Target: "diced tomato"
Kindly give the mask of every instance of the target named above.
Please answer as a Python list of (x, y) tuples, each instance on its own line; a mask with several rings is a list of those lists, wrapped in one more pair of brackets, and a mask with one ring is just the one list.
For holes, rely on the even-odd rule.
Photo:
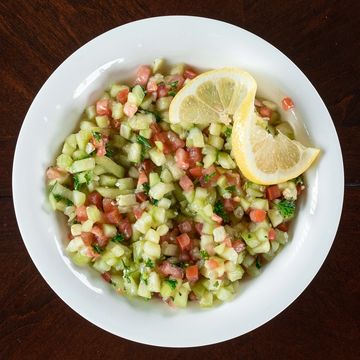
[(163, 144), (163, 152), (164, 154), (168, 154), (171, 153), (171, 145), (167, 136), (167, 132), (163, 132), (159, 131), (161, 132), (156, 132), (152, 134), (152, 142), (159, 141)]
[(179, 231), (182, 233), (190, 233), (193, 229), (193, 225), (192, 221), (188, 220), (186, 220), (178, 224)]
[(200, 178), (200, 183), (202, 187), (206, 188), (216, 186), (217, 181), (220, 175), (218, 173), (214, 165), (212, 165), (207, 169), (203, 169), (203, 174)]
[(266, 218), (266, 211), (265, 211), (261, 209), (252, 209), (250, 212), (250, 217), (251, 221), (256, 222), (261, 222), (265, 220)]
[(110, 100), (108, 99), (101, 99), (96, 102), (96, 111), (97, 115), (111, 115), (110, 102)]
[(196, 162), (201, 162), (203, 158), (202, 152), (201, 148), (195, 147), (189, 147), (188, 146), (187, 151), (189, 154), (189, 161), (190, 167), (196, 166)]
[(109, 272), (105, 272), (101, 274), (102, 277), (106, 282), (110, 283), (111, 281), (111, 274)]
[(268, 237), (270, 241), (272, 241), (276, 239), (276, 231), (272, 228), (270, 228), (268, 232)]
[(145, 172), (146, 171), (139, 171), (138, 183), (137, 184), (138, 187), (142, 185), (143, 184), (148, 182), (148, 178)]
[(194, 167), (190, 169), (189, 168), (189, 173), (195, 178), (200, 178), (202, 175), (203, 168), (201, 167)]
[(176, 243), (176, 238), (179, 234), (179, 230), (176, 226), (172, 231), (170, 231), (166, 234), (160, 237), (160, 242), (168, 241), (166, 242), (174, 244)]
[(115, 201), (109, 198), (103, 198), (102, 205), (103, 209), (105, 213), (113, 211), (118, 209), (116, 205)]
[(181, 268), (175, 265), (174, 265), (167, 261), (164, 261), (163, 263), (159, 265), (158, 270), (165, 276), (170, 276), (176, 279), (182, 279), (184, 276), (184, 270)]
[(105, 144), (100, 145), (98, 148), (97, 146), (97, 150), (96, 155), (99, 156), (104, 156), (106, 153), (106, 149)]
[(190, 191), (194, 189), (194, 187), (193, 183), (190, 178), (186, 175), (185, 175), (180, 178), (179, 183), (180, 187), (185, 191)]
[(84, 205), (83, 205), (76, 208), (76, 215), (77, 219), (79, 222), (83, 222), (87, 220), (88, 220), (88, 218), (86, 210), (86, 206)]
[(198, 75), (194, 70), (190, 69), (186, 69), (184, 72), (184, 75), (183, 75), (185, 79), (192, 79), (196, 77)]
[(216, 269), (219, 265), (218, 261), (214, 259), (208, 259), (210, 260), (206, 260), (206, 263), (209, 269), (212, 270)]
[(188, 250), (190, 249), (191, 241), (190, 237), (185, 233), (182, 234), (176, 238), (177, 241), (181, 250), (181, 251)]
[[(167, 85), (170, 85), (171, 89), (174, 90), (181, 90), (179, 89), (183, 86), (184, 80), (184, 79), (181, 75), (175, 74), (177, 75), (171, 75), (167, 77), (166, 76), (166, 81)], [(176, 83), (176, 86), (172, 86), (175, 85)]]
[(189, 294), (189, 300), (192, 301), (196, 301), (197, 300), (197, 296), (196, 295), (192, 290)]
[(224, 241), (223, 241), (227, 247), (230, 247), (228, 248), (232, 247), (231, 237), (230, 236), (226, 236)]
[(278, 186), (279, 185), (273, 185), (266, 188), (266, 195), (267, 199), (272, 200), (279, 198), (282, 194)]
[(199, 276), (199, 270), (197, 265), (191, 265), (193, 266), (188, 266), (185, 271), (186, 273), (186, 277), (189, 282), (196, 282), (198, 280)]
[(169, 89), (168, 88), (165, 84), (159, 84), (158, 87), (157, 91), (158, 95), (159, 98), (167, 96), (168, 94)]
[(101, 227), (98, 225), (94, 225), (91, 231), (95, 236), (96, 241), (99, 245), (100, 247), (104, 247), (108, 244), (109, 240), (104, 234), (102, 227)]
[(265, 106), (263, 106), (259, 108), (259, 112), (262, 117), (271, 117), (272, 111), (272, 110)]
[(178, 256), (179, 260), (183, 262), (189, 262), (191, 259), (190, 255), (188, 251), (180, 251), (179, 255)]
[(175, 159), (177, 166), (181, 169), (185, 170), (189, 168), (189, 154), (182, 148), (178, 148), (176, 151), (175, 155)]
[(288, 222), (284, 222), (280, 224), (277, 227), (277, 229), (281, 230), (279, 231), (287, 232), (289, 228), (289, 224)]
[(125, 235), (123, 236), (127, 239), (130, 239), (132, 235), (132, 227), (130, 222), (129, 219), (125, 218), (127, 219), (123, 219), (118, 226), (119, 231)]
[(103, 198), (102, 197), (97, 191), (92, 191), (94, 192), (89, 193), (87, 197), (88, 203), (95, 205), (101, 210), (102, 210), (102, 202)]
[(305, 186), (301, 184), (298, 184), (297, 186), (296, 184), (297, 194), (299, 197), (304, 190), (305, 188)]
[(147, 175), (155, 169), (155, 165), (150, 159), (146, 159), (140, 164), (140, 168), (144, 170), (146, 174)]
[(161, 132), (162, 132), (162, 128), (155, 122), (153, 122), (150, 124), (150, 128), (152, 131), (152, 135), (157, 134)]
[(122, 217), (118, 209), (115, 209), (109, 212), (105, 213), (105, 218), (106, 222), (110, 223), (111, 224), (117, 225), (121, 221)]
[(138, 108), (135, 104), (128, 102), (126, 102), (123, 110), (126, 116), (131, 117), (133, 117), (136, 112), (137, 112)]
[(66, 172), (65, 172), (58, 168), (54, 167), (49, 167), (46, 172), (46, 175), (49, 180), (57, 179), (62, 177), (66, 175)]
[(146, 192), (139, 192), (135, 194), (136, 196), (136, 200), (141, 203), (147, 200), (148, 198), (148, 196), (144, 193)]
[(281, 102), (282, 106), (282, 108), (286, 111), (292, 108), (294, 108), (295, 105), (294, 104), (291, 98), (290, 97), (287, 97), (283, 98)]
[(183, 148), (185, 146), (185, 142), (178, 137), (174, 132), (170, 131), (168, 131), (167, 134), (167, 136), (173, 151), (175, 151), (179, 148)]
[(233, 212), (237, 206), (238, 205), (237, 202), (236, 202), (232, 199), (225, 199), (223, 200), (224, 208), (225, 210), (229, 212)]
[(243, 251), (244, 249), (245, 251), (246, 245), (240, 240), (235, 240), (232, 244), (232, 246), (237, 253), (239, 253)]
[(136, 206), (133, 208), (133, 212), (136, 219), (140, 219), (141, 215), (142, 217), (143, 211), (140, 207), (141, 206)]
[(125, 104), (127, 101), (129, 92), (129, 88), (125, 88), (121, 90), (117, 93), (116, 97), (117, 99), (120, 103)]
[(156, 92), (158, 88), (156, 81), (152, 80), (149, 80), (147, 84), (146, 89), (148, 93)]
[(199, 235), (202, 235), (203, 224), (201, 223), (195, 223), (195, 228)]
[(81, 235), (81, 237), (85, 245), (89, 246), (95, 241), (95, 237), (93, 233), (89, 232), (82, 232)]
[(146, 65), (141, 65), (137, 70), (136, 75), (135, 84), (142, 85), (140, 86), (146, 87), (146, 85), (148, 81), (151, 74), (151, 69), (150, 67)]
[(87, 246), (86, 249), (86, 256), (87, 256), (93, 259), (94, 260), (95, 260), (101, 256), (99, 253), (95, 252), (92, 246)]
[(223, 220), (221, 217), (216, 214), (213, 214), (211, 218), (212, 218), (212, 220), (219, 224), (221, 224)]
[(229, 185), (230, 186), (240, 187), (241, 183), (240, 174), (236, 173), (227, 173), (225, 174), (227, 181), (227, 182)]

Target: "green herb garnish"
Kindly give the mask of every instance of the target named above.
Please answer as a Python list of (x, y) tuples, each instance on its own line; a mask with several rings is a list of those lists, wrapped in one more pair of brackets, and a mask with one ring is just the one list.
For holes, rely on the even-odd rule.
[(152, 204), (156, 206), (158, 205), (159, 201), (159, 200), (152, 198), (150, 198), (151, 205)]
[(110, 158), (114, 155), (114, 151), (107, 143), (105, 146), (106, 152), (105, 156), (109, 157)]
[(57, 202), (61, 201), (65, 201), (66, 205), (68, 206), (72, 206), (73, 204), (74, 203), (70, 200), (58, 194), (53, 194), (54, 197)]
[(79, 174), (74, 174), (73, 176), (74, 190), (79, 190), (79, 189), (81, 185), (78, 175)]
[(140, 144), (146, 148), (150, 149), (152, 147), (148, 140), (144, 137), (140, 135), (138, 135), (137, 138), (137, 143), (139, 143)]
[(231, 186), (226, 187), (225, 190), (232, 193), (236, 191), (236, 189), (235, 185), (231, 185)]
[(97, 132), (92, 132), (92, 135), (94, 138), (95, 139), (98, 141), (99, 141), (103, 138), (102, 137), (101, 133)]
[(261, 264), (259, 260), (259, 257), (257, 257), (256, 260), (255, 265), (257, 269), (260, 269), (262, 265)]
[(280, 214), (284, 219), (288, 219), (293, 217), (295, 213), (295, 207), (296, 209), (295, 203), (296, 202), (284, 199), (282, 200), (276, 204), (278, 210)]
[(169, 91), (168, 94), (169, 95), (174, 97), (176, 94), (176, 92), (174, 91)]
[(200, 250), (200, 255), (203, 260), (205, 260), (209, 259), (209, 255), (207, 251), (205, 250)]
[(93, 176), (92, 172), (88, 171), (86, 172), (84, 177), (85, 177), (86, 182), (87, 186), (92, 180)]
[(92, 246), (95, 252), (97, 252), (99, 255), (102, 251), (102, 250), (98, 244), (93, 244)]
[(119, 233), (115, 235), (111, 240), (113, 242), (118, 243), (122, 243), (124, 240), (125, 239), (123, 234)]
[(162, 119), (161, 114), (157, 111), (144, 110), (145, 113), (153, 114), (157, 123), (161, 121)]
[(142, 184), (144, 193), (147, 195), (148, 195), (150, 190), (150, 186), (149, 183), (145, 182), (147, 183), (144, 183)]
[(219, 285), (219, 281), (216, 281), (213, 285), (214, 287), (218, 287)]
[(226, 211), (225, 211), (223, 203), (219, 200), (215, 202), (214, 207), (214, 213), (221, 217), (224, 221), (225, 223), (229, 221), (229, 217)]
[(228, 138), (231, 136), (232, 132), (232, 128), (228, 127), (227, 127), (224, 132), (224, 135)]
[(145, 266), (150, 268), (154, 268), (154, 264), (152, 260), (150, 259), (148, 259), (145, 264)]
[(210, 174), (206, 174), (204, 177), (204, 181), (206, 184), (209, 180), (210, 182), (210, 179), (216, 175), (216, 172), (214, 172)]
[(165, 282), (169, 284), (172, 289), (175, 290), (175, 289), (177, 285), (177, 280), (171, 279), (166, 279)]
[(177, 88), (178, 82), (179, 81), (174, 81), (169, 84), (172, 89), (173, 89)]

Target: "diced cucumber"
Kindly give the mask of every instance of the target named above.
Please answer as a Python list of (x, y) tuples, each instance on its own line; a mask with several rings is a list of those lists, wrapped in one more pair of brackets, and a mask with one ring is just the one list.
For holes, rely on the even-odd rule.
[(170, 69), (170, 74), (173, 75), (183, 75), (183, 74), (185, 70), (185, 65), (184, 63), (181, 63), (177, 64)]
[(126, 123), (121, 123), (120, 130), (120, 135), (124, 138), (129, 140), (130, 139), (132, 135), (132, 131), (130, 125)]
[(60, 167), (58, 168), (68, 171), (71, 166), (73, 162), (73, 160), (70, 155), (62, 154), (58, 156), (56, 160), (57, 167)]
[(128, 153), (128, 157), (127, 157), (129, 161), (135, 163), (139, 163), (141, 159), (142, 146), (140, 144), (136, 143), (132, 143), (129, 147)]
[(135, 194), (128, 194), (126, 195), (119, 195), (117, 198), (118, 207), (119, 206), (132, 206), (137, 204), (136, 198)]
[(176, 293), (174, 299), (174, 304), (178, 307), (184, 308), (187, 306), (189, 290), (187, 289), (183, 286), (181, 286), (179, 290)]
[(123, 110), (123, 105), (121, 103), (117, 102), (113, 102), (112, 107), (112, 115), (111, 115), (113, 119), (118, 120), (124, 115)]
[(186, 139), (186, 146), (191, 147), (203, 147), (205, 146), (204, 139), (202, 132), (198, 127), (194, 127), (190, 129), (188, 135)]
[(223, 147), (224, 143), (224, 139), (219, 136), (209, 135), (208, 144), (216, 148), (217, 149), (221, 150)]
[(149, 194), (152, 198), (159, 200), (164, 197), (164, 195), (174, 190), (175, 189), (173, 184), (167, 184), (160, 182), (150, 189)]
[(84, 158), (86, 159), (77, 160), (73, 162), (69, 169), (69, 172), (73, 174), (85, 171), (92, 170), (95, 168), (95, 159), (93, 158)]
[(268, 216), (274, 228), (281, 224), (284, 220), (279, 211), (277, 211), (279, 210), (274, 208), (269, 210), (268, 211)]
[[(128, 120), (129, 126), (134, 130), (144, 130), (149, 129), (151, 123), (155, 121), (154, 115), (150, 113), (145, 114), (139, 113), (138, 113)], [(123, 136), (126, 137), (123, 134), (119, 133)]]
[(58, 196), (69, 200), (72, 202), (74, 202), (73, 196), (73, 192), (64, 186), (56, 182), (52, 189), (52, 193), (55, 197)]
[(232, 159), (229, 154), (228, 154), (224, 152), (219, 152), (218, 155), (217, 161), (222, 168), (227, 169), (232, 169), (236, 168), (236, 164)]
[(150, 159), (158, 166), (162, 166), (166, 162), (166, 158), (164, 154), (158, 150), (154, 148), (152, 148), (149, 152)]
[(86, 208), (86, 211), (88, 219), (95, 223), (101, 221), (102, 215), (99, 209), (94, 205), (91, 205)]
[(117, 180), (115, 185), (120, 189), (118, 190), (131, 190), (135, 188), (134, 179), (130, 177), (129, 178), (125, 178), (119, 179)]
[(105, 175), (103, 174), (101, 175), (100, 176), (100, 185), (103, 186), (108, 187), (106, 186), (113, 187), (114, 187), (117, 181), (117, 178), (113, 176), (109, 175)]
[(96, 114), (96, 109), (95, 105), (91, 105), (86, 108), (85, 113), (87, 117), (89, 120), (93, 120), (95, 118)]
[(124, 176), (125, 172), (124, 168), (116, 163), (111, 159), (106, 156), (96, 156), (95, 158), (95, 162), (96, 164), (101, 166), (108, 172), (114, 175), (118, 178), (122, 178)]
[(88, 130), (82, 129), (84, 130), (80, 130), (76, 135), (76, 138), (77, 144), (80, 150), (85, 150), (86, 145), (90, 140), (92, 138), (92, 134), (90, 130)]
[(73, 201), (75, 206), (80, 206), (84, 204), (86, 200), (86, 194), (82, 192), (75, 190), (73, 192)]
[(160, 245), (151, 241), (145, 241), (144, 246), (144, 254), (148, 256), (149, 258), (156, 259), (160, 258), (161, 254), (161, 249)]
[(121, 190), (117, 188), (98, 187), (96, 187), (96, 190), (101, 196), (112, 199), (116, 199), (118, 196), (123, 195), (126, 190)]

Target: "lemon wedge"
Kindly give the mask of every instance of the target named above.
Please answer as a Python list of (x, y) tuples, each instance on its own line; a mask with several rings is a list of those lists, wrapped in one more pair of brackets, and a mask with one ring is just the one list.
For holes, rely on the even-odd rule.
[(320, 150), (315, 148), (306, 147), (296, 140), (292, 140), (280, 132), (274, 136), (259, 124), (258, 116), (254, 110), (254, 103), (257, 86), (256, 82), (250, 74), (237, 68), (224, 68), (206, 72), (198, 76), (181, 89), (171, 103), (169, 111), (169, 121), (174, 124), (197, 124), (202, 127), (214, 122), (228, 124), (233, 123), (232, 138), (232, 155), (244, 176), (255, 183), (266, 185), (281, 183), (298, 176), (307, 170), (319, 154)]

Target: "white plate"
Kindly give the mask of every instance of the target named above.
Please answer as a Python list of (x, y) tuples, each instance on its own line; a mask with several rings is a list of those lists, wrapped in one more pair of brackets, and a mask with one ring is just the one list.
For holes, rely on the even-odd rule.
[[(118, 336), (146, 344), (174, 347), (189, 347), (216, 343), (239, 336), (264, 324), (283, 310), (296, 299), (314, 277), (328, 254), (337, 230), (343, 202), (343, 163), (338, 139), (331, 118), (319, 95), (304, 74), (282, 53), (260, 38), (240, 28), (221, 22), (204, 18), (179, 16), (146, 19), (118, 27), (92, 40), (69, 57), (49, 78), (39, 92), (26, 115), (17, 143), (13, 169), (13, 193), (16, 215), (23, 240), (34, 263), (51, 288), (75, 311), (94, 324)], [(266, 267), (261, 275), (244, 286), (240, 295), (233, 301), (212, 309), (201, 309), (194, 307), (184, 310), (172, 310), (159, 302), (130, 301), (115, 294), (103, 280), (86, 269), (78, 268), (71, 263), (64, 253), (63, 244), (66, 234), (64, 224), (47, 206), (44, 172), (53, 160), (66, 136), (76, 128), (79, 116), (85, 107), (97, 98), (111, 81), (129, 78), (139, 64), (150, 63), (157, 57), (164, 57), (173, 62), (185, 62), (200, 68), (213, 68), (236, 65), (247, 70), (257, 79), (260, 92), (278, 102), (285, 94), (291, 96), (303, 121), (297, 129), (298, 136), (304, 141), (322, 149), (321, 157), (307, 174), (308, 189), (297, 216), (293, 238), (279, 255)], [(311, 142), (307, 136), (307, 130), (311, 137)]]

